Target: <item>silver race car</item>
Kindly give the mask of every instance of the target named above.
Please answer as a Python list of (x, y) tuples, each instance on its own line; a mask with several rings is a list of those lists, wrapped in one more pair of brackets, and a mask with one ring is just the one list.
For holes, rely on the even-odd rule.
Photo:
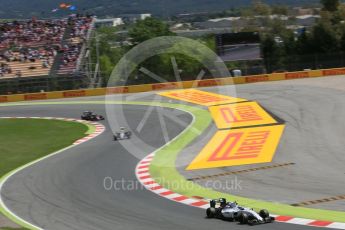
[(126, 139), (130, 139), (131, 135), (132, 135), (131, 131), (128, 131), (125, 127), (121, 127), (119, 132), (116, 132), (114, 136), (114, 141), (122, 140)]
[(236, 202), (227, 202), (225, 198), (221, 198), (217, 200), (210, 200), (210, 207), (206, 210), (206, 214), (208, 218), (215, 218), (232, 221), (237, 221), (241, 224), (247, 224), (252, 225), (259, 224), (272, 223), (275, 218), (270, 216), (268, 211), (264, 209), (257, 213), (252, 209), (239, 206)]

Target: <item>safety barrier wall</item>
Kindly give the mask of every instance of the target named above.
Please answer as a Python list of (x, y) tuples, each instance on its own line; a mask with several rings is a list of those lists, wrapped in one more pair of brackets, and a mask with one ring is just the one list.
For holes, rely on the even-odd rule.
[(136, 85), (106, 88), (87, 89), (63, 91), (36, 93), (26, 94), (4, 95), (0, 95), (0, 103), (25, 101), (67, 98), (91, 96), (100, 96), (108, 94), (114, 94), (135, 93), (152, 91), (172, 89), (187, 88), (208, 87), (224, 85), (242, 84), (262, 82), (273, 81), (287, 80), (305, 78), (309, 78), (326, 76), (345, 75), (345, 68), (336, 68), (334, 69), (313, 70), (307, 71), (293, 72), (277, 73), (248, 76), (239, 77), (219, 78), (193, 81), (173, 82), (153, 84)]

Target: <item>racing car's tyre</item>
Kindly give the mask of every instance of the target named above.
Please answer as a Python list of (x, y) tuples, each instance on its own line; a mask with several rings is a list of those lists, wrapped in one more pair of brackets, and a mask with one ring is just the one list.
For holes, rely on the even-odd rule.
[(248, 215), (245, 213), (241, 213), (238, 218), (240, 224), (248, 224)]
[(251, 219), (253, 220), (248, 220), (248, 224), (251, 226), (258, 224), (258, 220), (256, 219)]
[(212, 207), (210, 208), (209, 208), (206, 210), (206, 214), (208, 218), (214, 218), (216, 214), (216, 209)]
[(269, 217), (269, 213), (266, 209), (262, 209), (262, 211), (261, 209), (259, 213), (260, 217), (262, 217), (264, 219)]

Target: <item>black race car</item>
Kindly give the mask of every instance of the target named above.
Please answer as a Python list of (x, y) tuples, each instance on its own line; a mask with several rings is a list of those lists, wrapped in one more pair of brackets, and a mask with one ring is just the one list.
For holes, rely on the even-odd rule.
[(114, 136), (114, 141), (127, 139), (131, 139), (130, 138), (132, 134), (130, 130), (129, 132), (126, 128), (122, 127), (121, 127), (119, 132), (116, 132)]
[(84, 120), (91, 121), (95, 121), (104, 120), (104, 117), (100, 115), (98, 115), (92, 112), (88, 111), (84, 111), (81, 116), (81, 119)]

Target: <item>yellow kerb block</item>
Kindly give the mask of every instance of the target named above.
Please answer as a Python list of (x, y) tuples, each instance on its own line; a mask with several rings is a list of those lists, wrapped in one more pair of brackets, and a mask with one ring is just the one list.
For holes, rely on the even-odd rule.
[(194, 89), (186, 89), (184, 90), (177, 90), (158, 93), (159, 95), (171, 98), (196, 104), (206, 106), (210, 106), (219, 104), (223, 104), (239, 102), (246, 101), (245, 99), (232, 97), (203, 91), (198, 90)]
[(262, 125), (271, 124), (277, 123), (277, 121), (273, 118), (256, 102), (243, 102), (243, 103), (214, 106), (209, 107), (209, 110), (218, 128), (219, 129), (223, 129), (243, 127)]

